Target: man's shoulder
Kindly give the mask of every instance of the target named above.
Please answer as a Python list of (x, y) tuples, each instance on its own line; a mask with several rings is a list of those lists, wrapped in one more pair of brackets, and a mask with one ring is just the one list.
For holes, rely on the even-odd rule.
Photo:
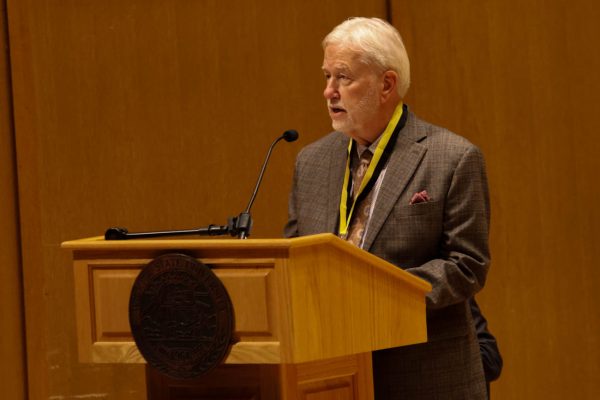
[(455, 158), (460, 159), (466, 154), (477, 154), (477, 157), (482, 157), (480, 149), (468, 139), (445, 128), (428, 122), (423, 120), (411, 113), (406, 125), (407, 135), (411, 136), (416, 139), (419, 144), (427, 148), (429, 155), (433, 157)]
[(305, 146), (298, 155), (300, 159), (304, 158), (321, 157), (328, 157), (331, 155), (331, 151), (338, 149), (344, 149), (347, 147), (349, 139), (341, 132), (334, 131)]

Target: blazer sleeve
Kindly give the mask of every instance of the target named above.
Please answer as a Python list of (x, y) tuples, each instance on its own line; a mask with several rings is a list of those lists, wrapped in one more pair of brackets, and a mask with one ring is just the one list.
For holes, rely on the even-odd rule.
[(437, 309), (468, 300), (476, 294), (484, 285), (489, 265), (490, 258), (488, 244), (489, 221), (490, 215), (488, 187), (483, 156), (477, 147), (470, 145), (464, 150), (452, 173), (444, 204), (442, 233), (440, 246), (439, 257), (407, 270), (431, 283), (433, 288), (427, 296), (427, 306), (431, 309)]

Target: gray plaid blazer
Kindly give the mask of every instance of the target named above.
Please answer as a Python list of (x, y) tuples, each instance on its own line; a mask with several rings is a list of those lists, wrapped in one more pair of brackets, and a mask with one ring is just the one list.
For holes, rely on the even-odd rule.
[[(376, 399), (485, 399), (485, 385), (477, 342), (467, 301), (483, 287), (489, 264), (488, 236), (489, 220), (489, 201), (484, 161), (479, 149), (462, 137), (418, 119), (410, 112), (406, 124), (401, 131), (387, 164), (384, 178), (373, 210), (363, 248), (368, 251), (430, 282), (434, 288), (427, 296), (428, 343), (374, 352), (373, 359)], [(284, 234), (289, 237), (336, 231), (349, 138), (338, 132), (334, 132), (303, 148), (297, 158), (294, 179), (289, 204), (289, 218)], [(414, 193), (427, 191), (431, 201), (411, 205), (410, 200)]]

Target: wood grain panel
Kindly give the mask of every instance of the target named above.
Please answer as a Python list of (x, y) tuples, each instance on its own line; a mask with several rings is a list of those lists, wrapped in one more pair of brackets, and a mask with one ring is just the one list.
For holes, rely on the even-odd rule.
[[(427, 337), (425, 325), (412, 324), (425, 310), (425, 304), (423, 300), (423, 290), (399, 279), (392, 279), (385, 272), (375, 268), (366, 268), (348, 252), (340, 251), (319, 253), (320, 249), (316, 247), (310, 248), (302, 248), (295, 250), (287, 272), (290, 284), (289, 313), (293, 318), (289, 327), (301, 326), (307, 329), (298, 330), (292, 335), (295, 354), (290, 358), (296, 362), (315, 360), (319, 354), (326, 354), (328, 358), (349, 354), (424, 342)], [(344, 332), (344, 340), (339, 340), (337, 332)], [(379, 317), (373, 319), (373, 314)], [(408, 275), (405, 271), (397, 270)]]
[(254, 399), (273, 400), (277, 399), (296, 400), (332, 400), (373, 399), (373, 385), (370, 371), (371, 357), (370, 353), (330, 360), (294, 365), (285, 364), (279, 365), (222, 365), (204, 376), (188, 380), (178, 380), (167, 377), (148, 367), (147, 372), (149, 385), (148, 392), (150, 400), (158, 399), (163, 400), (193, 399), (210, 400)]
[(178, 380), (167, 377), (150, 368), (147, 368), (149, 386), (148, 390), (149, 400), (184, 400), (188, 399), (209, 400), (272, 400), (280, 399), (278, 388), (278, 373), (279, 367), (275, 365), (224, 365), (204, 376), (198, 378), (185, 380)]
[(301, 131), (300, 143), (279, 145), (254, 208), (255, 237), (279, 236), (286, 218), (287, 196), (295, 154), (301, 146), (329, 131), (329, 121), (321, 95), (322, 84), (320, 39), (335, 25), (352, 14), (385, 15), (384, 1), (371, 2), (331, 0), (246, 2), (241, 0), (115, 0), (99, 1), (7, 0), (9, 21), (21, 216), (29, 371), (32, 399), (93, 395), (128, 399), (144, 397), (144, 370), (132, 367), (93, 367), (77, 364), (72, 280), (67, 253), (60, 252), (57, 245), (64, 240), (101, 234), (106, 227), (120, 224), (134, 230), (184, 228), (223, 222), (244, 209), (265, 151), (273, 138), (290, 127)]
[[(426, 340), (425, 311), (425, 293), (432, 289), (428, 283), (330, 234), (321, 234), (294, 239), (204, 240), (163, 240), (105, 241), (101, 237), (64, 242), (62, 247), (73, 251), (77, 298), (83, 300), (78, 306), (77, 322), (79, 326), (80, 359), (85, 362), (142, 362), (132, 342), (102, 342), (99, 334), (93, 334), (105, 314), (128, 314), (124, 302), (136, 270), (148, 263), (148, 255), (143, 259), (127, 258), (127, 253), (166, 251), (176, 247), (183, 253), (201, 258), (224, 282), (233, 300), (236, 316), (246, 312), (254, 316), (261, 313), (276, 314), (285, 326), (271, 325), (281, 343), (247, 342), (243, 335), (233, 346), (225, 364), (279, 363), (279, 374), (261, 372), (251, 385), (237, 378), (238, 373), (252, 367), (223, 365), (206, 375), (190, 381), (180, 381), (159, 376), (149, 367), (149, 397), (173, 399), (181, 396), (205, 399), (222, 398), (270, 398), (278, 394), (285, 399), (372, 399), (373, 385), (370, 350), (410, 344)], [(205, 256), (216, 251), (227, 254), (234, 249), (248, 256), (240, 260), (225, 258), (223, 264)], [(235, 305), (235, 299), (243, 301), (246, 294), (264, 296), (264, 300), (250, 303), (259, 306)], [(282, 250), (280, 258), (269, 261), (265, 258), (274, 249)], [(265, 351), (264, 345), (277, 345), (274, 352)], [(390, 338), (389, 332), (399, 330), (403, 335)], [(116, 334), (127, 329), (123, 326), (116, 326)], [(393, 326), (386, 326), (383, 320), (393, 321)], [(243, 326), (236, 326), (241, 331), (249, 331)]]
[(371, 366), (371, 352), (351, 356), (294, 365), (282, 366), (282, 375), (290, 387), (297, 386), (299, 395), (297, 399), (316, 400), (356, 400), (360, 399), (370, 400), (374, 399)]
[(2, 244), (0, 252), (0, 336), (0, 378), (2, 382), (2, 392), (4, 397), (19, 400), (26, 398), (26, 379), (23, 292), (21, 269), (19, 229), (16, 156), (15, 151), (11, 90), (10, 61), (7, 29), (6, 4), (3, 0), (0, 4), (0, 194), (0, 240)]
[(263, 341), (268, 338), (272, 339), (276, 338), (276, 325), (273, 326), (272, 321), (276, 313), (268, 306), (276, 301), (273, 297), (275, 290), (273, 286), (275, 284), (271, 276), (273, 269), (259, 268), (261, 269), (230, 270), (215, 270), (215, 273), (226, 287), (236, 311), (236, 330), (240, 336), (261, 336)]
[[(222, 280), (231, 297), (236, 316), (236, 336), (239, 340), (233, 346), (225, 363), (300, 363), (368, 352), (372, 350), (418, 343), (426, 341), (425, 294), (432, 289), (430, 284), (330, 234), (319, 234), (300, 238), (284, 239), (160, 240), (106, 241), (102, 238), (91, 238), (66, 242), (61, 246), (74, 252), (74, 271), (78, 349), (78, 360), (84, 363), (139, 363), (143, 361), (131, 338), (127, 316), (129, 295), (137, 273), (152, 260), (150, 254), (178, 251), (200, 259)], [(241, 259), (211, 258), (206, 254), (228, 255), (232, 251), (239, 252)], [(278, 250), (279, 258), (269, 259), (274, 250)], [(144, 253), (137, 259), (130, 255)]]
[[(114, 310), (127, 310), (132, 286), (140, 271), (148, 262), (132, 260), (131, 265), (122, 265), (121, 261), (113, 265), (106, 263), (88, 263), (85, 268), (89, 271), (89, 286), (94, 289), (90, 296), (93, 301), (90, 305), (91, 315), (95, 322), (92, 341), (132, 341), (127, 313), (114, 314)], [(237, 335), (258, 337), (263, 340), (274, 339), (276, 331), (270, 322), (271, 316), (274, 312), (269, 309), (268, 303), (275, 303), (272, 297), (274, 283), (270, 277), (272, 270), (272, 265), (270, 269), (263, 268), (255, 269), (214, 269), (215, 273), (224, 284), (230, 297), (237, 315), (236, 322), (236, 331)]]
[(149, 385), (148, 390), (149, 399), (171, 400), (188, 399), (211, 400), (254, 399), (273, 400), (277, 399), (294, 400), (350, 400), (354, 399), (373, 400), (373, 384), (370, 370), (371, 364), (371, 353), (322, 361), (293, 365), (288, 364), (276, 365), (222, 365), (205, 375), (194, 379), (182, 380), (173, 379), (161, 374), (149, 367), (147, 371)]
[(139, 269), (132, 269), (131, 266), (121, 269), (104, 265), (103, 268), (92, 268), (89, 275), (91, 280), (89, 283), (93, 291), (89, 298), (93, 301), (90, 305), (90, 310), (94, 321), (92, 342), (96, 342), (132, 340), (128, 316), (128, 313), (115, 313), (113, 310), (119, 309), (128, 310), (129, 306), (129, 300), (132, 286), (140, 271)]
[(482, 308), (498, 338), (505, 361), (503, 376), (492, 387), (492, 398), (513, 399), (532, 399), (597, 398), (600, 394), (600, 349), (598, 345), (600, 292), (596, 289), (600, 280), (600, 270), (594, 266), (593, 256), (600, 250), (600, 191), (594, 177), (600, 169), (600, 120), (596, 117), (600, 100), (600, 54), (595, 49), (600, 33), (600, 3), (590, 0), (572, 2), (562, 1), (475, 0), (441, 1), (393, 0), (393, 21), (405, 38), (411, 59), (413, 84), (406, 102), (422, 117), (464, 135), (483, 149), (487, 161), (492, 203), (492, 266), (486, 287), (480, 296)]

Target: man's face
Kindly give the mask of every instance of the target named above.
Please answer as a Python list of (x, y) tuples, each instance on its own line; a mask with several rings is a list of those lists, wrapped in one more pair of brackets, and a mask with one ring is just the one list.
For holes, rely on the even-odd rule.
[(380, 101), (378, 76), (372, 67), (360, 61), (358, 53), (335, 45), (330, 45), (325, 48), (323, 65), (322, 69), (326, 78), (326, 87), (324, 91), (333, 128), (353, 138), (362, 144), (370, 144), (363, 139), (370, 137), (369, 129), (379, 117)]

